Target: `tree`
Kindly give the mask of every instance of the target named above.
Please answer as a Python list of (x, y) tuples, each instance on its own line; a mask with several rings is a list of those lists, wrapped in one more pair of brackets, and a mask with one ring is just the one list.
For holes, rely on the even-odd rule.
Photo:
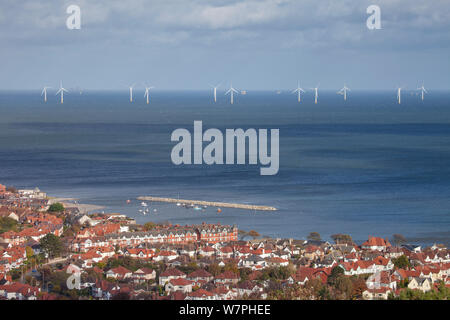
[(400, 269), (406, 269), (411, 267), (411, 265), (409, 259), (404, 255), (401, 256), (397, 258), (393, 258), (392, 261), (395, 267), (395, 268)]
[(335, 242), (337, 244), (345, 244), (352, 245), (354, 244), (351, 236), (346, 234), (333, 234), (335, 235), (331, 235), (331, 237)]
[(251, 230), (248, 232), (248, 236), (250, 236), (254, 239), (260, 237), (260, 235), (257, 231), (253, 230)]
[(28, 246), (24, 249), (26, 250), (26, 254), (27, 258), (32, 258), (30, 257), (34, 256), (34, 252), (32, 248)]
[(353, 298), (357, 299), (361, 299), (363, 293), (367, 288), (366, 282), (363, 278), (359, 277), (354, 277), (353, 279), (352, 277), (353, 286), (353, 290), (352, 294)]
[(222, 272), (222, 269), (218, 264), (214, 263), (213, 263), (208, 266), (208, 272), (212, 274), (214, 276), (216, 276)]
[(47, 253), (50, 258), (57, 257), (55, 256), (60, 256), (63, 251), (63, 246), (62, 242), (59, 237), (55, 236), (54, 234), (48, 233), (47, 235), (42, 238), (41, 237), (40, 243), (41, 249), (42, 247), (43, 252)]
[(48, 212), (61, 212), (65, 210), (64, 205), (58, 202), (56, 203), (54, 203), (49, 207)]
[(145, 226), (143, 226), (145, 231), (149, 231), (155, 228), (156, 228), (157, 225), (154, 223), (152, 222), (148, 222), (143, 225)]
[(307, 237), (308, 240), (313, 241), (321, 241), (321, 235), (317, 232), (311, 232)]
[(403, 235), (399, 234), (393, 234), (393, 238), (392, 240), (395, 245), (399, 246), (406, 243), (407, 241), (405, 237)]
[(11, 186), (10, 186), (6, 188), (6, 191), (16, 194), (14, 193), (17, 193), (17, 189), (15, 187)]
[(331, 273), (328, 278), (327, 281), (327, 283), (331, 285), (335, 285), (336, 282), (339, 277), (344, 275), (344, 270), (343, 268), (339, 266), (335, 266), (331, 271)]
[(232, 262), (228, 263), (224, 266), (224, 271), (230, 271), (236, 274), (239, 274), (239, 270), (237, 264), (235, 263), (230, 263)]
[(353, 283), (348, 277), (341, 275), (339, 276), (338, 276), (335, 283), (335, 287), (343, 296), (342, 298), (346, 300), (351, 298), (353, 291)]
[(0, 233), (6, 232), (9, 231), (18, 231), (18, 227), (19, 225), (17, 221), (11, 218), (7, 217), (0, 217)]

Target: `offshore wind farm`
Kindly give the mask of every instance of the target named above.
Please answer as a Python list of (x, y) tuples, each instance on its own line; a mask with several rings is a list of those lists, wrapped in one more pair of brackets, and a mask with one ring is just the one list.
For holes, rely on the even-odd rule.
[[(224, 94), (230, 96), (230, 104), (233, 105), (234, 103), (234, 95), (244, 92), (246, 94), (248, 90), (242, 90), (240, 91), (233, 87), (232, 82), (230, 82), (230, 87)], [(150, 104), (150, 90), (156, 88), (153, 86), (149, 86), (144, 83), (143, 91), (144, 89), (144, 97), (146, 104)], [(301, 103), (302, 94), (305, 94), (307, 91), (300, 87), (300, 81), (299, 81), (296, 88), (291, 92), (297, 94), (297, 102)], [(351, 90), (345, 83), (343, 87), (337, 93), (338, 95), (342, 95), (344, 101), (347, 101), (348, 94)], [(425, 99), (425, 94), (429, 94), (428, 93), (423, 84), (415, 90), (411, 91), (411, 93), (419, 93), (422, 101)], [(215, 85), (209, 85), (213, 90), (213, 97), (212, 101), (216, 104), (218, 100), (217, 95), (218, 89), (222, 83)], [(60, 103), (63, 104), (64, 100), (64, 92), (68, 93), (69, 91), (62, 87), (62, 82), (61, 80), (59, 89), (56, 94), (56, 95), (60, 94)], [(314, 93), (314, 104), (318, 104), (319, 92), (319, 84), (309, 90)], [(396, 87), (396, 100), (398, 104), (401, 104), (402, 95), (402, 91), (405, 87)], [(136, 83), (134, 83), (128, 87), (129, 91), (129, 102), (132, 103), (135, 101), (133, 95), (133, 90), (135, 89)], [(44, 86), (41, 93), (43, 97), (44, 102), (47, 102), (47, 90), (52, 88), (48, 86)]]
[[(122, 212), (142, 223), (149, 221), (169, 221), (182, 224), (209, 222), (238, 223), (243, 230), (255, 229), (264, 234), (276, 237), (303, 237), (313, 229), (325, 236), (338, 232), (350, 232), (355, 240), (364, 239), (374, 228), (380, 236), (402, 233), (426, 243), (447, 241), (449, 220), (446, 209), (450, 204), (446, 195), (450, 190), (450, 128), (449, 92), (429, 89), (422, 102), (420, 84), (401, 90), (401, 104), (398, 104), (395, 88), (382, 91), (348, 90), (347, 101), (334, 89), (321, 89), (315, 105), (315, 89), (303, 90), (299, 104), (298, 93), (248, 90), (247, 95), (235, 94), (232, 106), (230, 95), (224, 95), (231, 85), (218, 87), (215, 103), (213, 89), (206, 83), (203, 91), (169, 91), (149, 89), (150, 99), (147, 106), (144, 82), (135, 81), (131, 104), (128, 86), (116, 91), (93, 91), (85, 87), (81, 96), (64, 80), (64, 104), (55, 89), (47, 89), (47, 103), (38, 91), (0, 92), (0, 134), (1, 175), (3, 183), (23, 188), (40, 187), (56, 197), (76, 197), (82, 203), (104, 206), (106, 212)], [(199, 118), (206, 126), (223, 130), (227, 128), (280, 128), (280, 168), (277, 176), (260, 176), (255, 166), (219, 165), (174, 166), (170, 159), (171, 148), (170, 133), (177, 128), (189, 128)], [(210, 206), (204, 210), (187, 210), (167, 202), (149, 202), (150, 212), (145, 216), (139, 213), (139, 205), (125, 201), (146, 195), (176, 199), (198, 199), (204, 201), (275, 207), (277, 211), (258, 211), (221, 207), (221, 212)], [(300, 82), (300, 87), (320, 87), (308, 85), (306, 80)], [(47, 81), (44, 86), (60, 87)], [(232, 87), (237, 91), (248, 89), (235, 87), (234, 82)]]

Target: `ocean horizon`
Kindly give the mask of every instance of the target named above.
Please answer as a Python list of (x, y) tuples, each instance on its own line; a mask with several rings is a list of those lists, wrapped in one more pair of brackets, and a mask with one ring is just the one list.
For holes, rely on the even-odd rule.
[[(311, 90), (304, 95), (300, 104), (290, 91), (250, 91), (245, 95), (235, 95), (235, 105), (229, 105), (229, 98), (220, 90), (217, 104), (212, 103), (212, 91), (151, 91), (150, 105), (145, 104), (142, 89), (135, 89), (135, 102), (130, 103), (127, 90), (68, 92), (62, 106), (52, 90), (48, 95), (49, 101), (44, 103), (39, 91), (0, 91), (0, 183), (21, 188), (39, 188), (54, 197), (76, 197), (80, 202), (105, 206), (105, 212), (120, 212), (136, 219), (138, 223), (170, 221), (175, 224), (217, 223), (236, 224), (243, 230), (255, 230), (264, 236), (305, 239), (309, 232), (319, 232), (326, 241), (335, 233), (349, 233), (356, 242), (362, 242), (370, 235), (390, 238), (395, 233), (403, 234), (410, 242), (422, 244), (450, 243), (450, 92), (430, 90), (423, 103), (415, 91), (405, 91), (401, 105), (397, 104), (395, 91), (351, 91), (346, 102), (335, 91), (319, 90), (319, 102), (315, 106)], [(178, 128), (192, 129), (194, 120), (202, 120), (204, 128), (280, 129), (280, 170), (276, 176), (260, 176), (259, 165), (206, 165), (176, 166), (171, 162), (170, 153), (175, 143), (170, 141), (171, 132)], [(222, 208), (221, 214), (211, 207), (203, 211), (188, 210), (169, 203), (150, 203), (151, 212), (145, 216), (139, 213), (140, 203), (136, 197), (152, 196), (273, 206), (279, 210), (270, 212)]]

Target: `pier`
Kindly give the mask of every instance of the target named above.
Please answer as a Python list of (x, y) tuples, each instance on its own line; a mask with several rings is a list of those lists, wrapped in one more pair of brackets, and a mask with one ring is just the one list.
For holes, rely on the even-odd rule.
[(169, 198), (159, 197), (146, 196), (142, 196), (137, 198), (138, 200), (143, 201), (163, 202), (170, 203), (190, 204), (195, 205), (216, 207), (229, 208), (233, 208), (250, 210), (267, 211), (274, 211), (278, 210), (275, 207), (255, 205), (233, 203), (219, 202), (206, 201), (198, 200), (190, 200)]

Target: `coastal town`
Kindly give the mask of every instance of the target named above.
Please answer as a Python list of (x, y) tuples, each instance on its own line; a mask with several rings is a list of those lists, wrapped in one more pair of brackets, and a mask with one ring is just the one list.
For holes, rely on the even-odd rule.
[(316, 300), (369, 300), (450, 299), (450, 250), (442, 243), (427, 247), (411, 244), (399, 233), (390, 239), (369, 235), (366, 241), (356, 244), (348, 234), (332, 234), (332, 241), (323, 240), (318, 232), (312, 232), (304, 239), (262, 238), (256, 230), (242, 231), (235, 225), (210, 224), (186, 225), (149, 222), (139, 226), (135, 220), (120, 213), (85, 213), (78, 206), (53, 201), (38, 189), (21, 190), (0, 185), (0, 300), (253, 300), (263, 299)]

